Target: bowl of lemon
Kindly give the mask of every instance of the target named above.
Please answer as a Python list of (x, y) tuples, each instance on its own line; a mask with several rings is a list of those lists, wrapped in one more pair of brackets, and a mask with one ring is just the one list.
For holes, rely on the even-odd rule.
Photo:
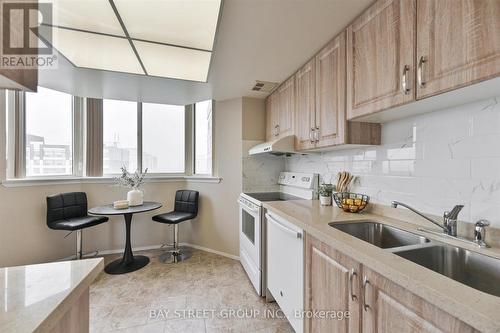
[(339, 192), (332, 195), (338, 207), (342, 209), (347, 212), (354, 213), (359, 213), (368, 205), (369, 201), (369, 196), (367, 195), (355, 193), (347, 192)]

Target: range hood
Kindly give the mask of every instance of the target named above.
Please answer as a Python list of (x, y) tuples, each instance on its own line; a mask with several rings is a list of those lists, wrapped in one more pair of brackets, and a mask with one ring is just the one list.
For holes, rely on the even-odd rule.
[(277, 155), (288, 154), (295, 153), (294, 146), (294, 135), (290, 135), (285, 137), (276, 139), (277, 140), (265, 142), (257, 145), (253, 147), (249, 150), (249, 155), (252, 155), (264, 153), (269, 153)]

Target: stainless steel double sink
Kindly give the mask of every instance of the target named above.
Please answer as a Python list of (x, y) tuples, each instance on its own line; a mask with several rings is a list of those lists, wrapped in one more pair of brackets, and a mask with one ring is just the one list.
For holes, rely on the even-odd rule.
[(399, 256), (470, 287), (495, 296), (500, 296), (500, 260), (492, 257), (467, 250), (463, 248), (430, 240), (420, 235), (398, 228), (373, 221), (348, 222), (333, 222), (328, 225), (332, 227), (378, 247), (390, 251)]

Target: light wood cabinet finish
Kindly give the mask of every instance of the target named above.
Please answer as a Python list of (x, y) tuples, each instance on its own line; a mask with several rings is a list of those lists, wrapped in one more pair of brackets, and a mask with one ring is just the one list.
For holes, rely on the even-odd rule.
[[(306, 253), (305, 258), (306, 262), (305, 291), (305, 309), (313, 311), (317, 310), (334, 311), (349, 311), (349, 318), (341, 320), (334, 318), (326, 319), (313, 318), (305, 319), (305, 331), (310, 333), (321, 332), (351, 332), (356, 333), (360, 331), (361, 319), (360, 315), (361, 311), (360, 304), (360, 287), (361, 265), (355, 261), (309, 235), (306, 235)], [(352, 271), (356, 274), (352, 276)], [(354, 296), (352, 298), (351, 291)]]
[(345, 143), (345, 59), (345, 33), (341, 33), (324, 47), (316, 57), (316, 122), (315, 135), (317, 140), (316, 147), (318, 148)]
[(316, 126), (316, 109), (315, 102), (316, 94), (315, 90), (316, 84), (315, 80), (316, 76), (315, 67), (315, 59), (312, 59), (297, 72), (295, 76), (296, 84), (296, 132), (295, 149), (300, 150), (307, 150), (315, 147), (315, 144), (313, 136), (313, 131)]
[[(347, 119), (351, 119), (407, 103), (415, 99), (414, 79), (415, 67), (415, 0), (379, 0), (352, 23), (347, 29)], [(406, 82), (407, 91), (403, 92), (403, 82)]]
[(495, 77), (500, 75), (500, 0), (417, 0), (417, 50), (418, 64), (421, 68), (422, 76), (425, 85), (420, 85), (420, 78), (417, 87), (417, 98), (426, 97)]
[(363, 294), (367, 296), (364, 300), (368, 308), (362, 311), (362, 333), (401, 333), (424, 332), (434, 333), (439, 332), (458, 333), (477, 332), (476, 330), (454, 317), (434, 306), (398, 285), (366, 267), (363, 267), (363, 275), (367, 278), (368, 282), (365, 286), (366, 290)]
[(269, 141), (275, 140), (281, 137), (294, 134), (295, 110), (295, 78), (291, 77), (280, 86), (270, 95), (266, 98), (266, 139)]
[(267, 97), (266, 102), (266, 141), (270, 141), (275, 139), (277, 135), (277, 128), (279, 116), (279, 112), (278, 103), (279, 102), (277, 94), (272, 94)]
[(281, 85), (278, 89), (279, 106), (278, 129), (278, 137), (283, 137), (289, 135), (293, 135), (294, 129), (295, 105), (295, 81), (294, 77), (291, 77)]

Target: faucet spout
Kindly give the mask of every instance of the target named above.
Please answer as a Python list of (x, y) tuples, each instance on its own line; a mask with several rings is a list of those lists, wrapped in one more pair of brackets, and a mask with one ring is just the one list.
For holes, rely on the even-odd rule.
[[(446, 234), (448, 233), (448, 229), (447, 228), (436, 221), (428, 217), (422, 213), (415, 209), (401, 202), (396, 201), (392, 201), (391, 204), (392, 208), (397, 208), (398, 206), (402, 206), (408, 209), (418, 215), (437, 226), (443, 230)], [(459, 212), (458, 210), (457, 214), (458, 216), (458, 212)]]

